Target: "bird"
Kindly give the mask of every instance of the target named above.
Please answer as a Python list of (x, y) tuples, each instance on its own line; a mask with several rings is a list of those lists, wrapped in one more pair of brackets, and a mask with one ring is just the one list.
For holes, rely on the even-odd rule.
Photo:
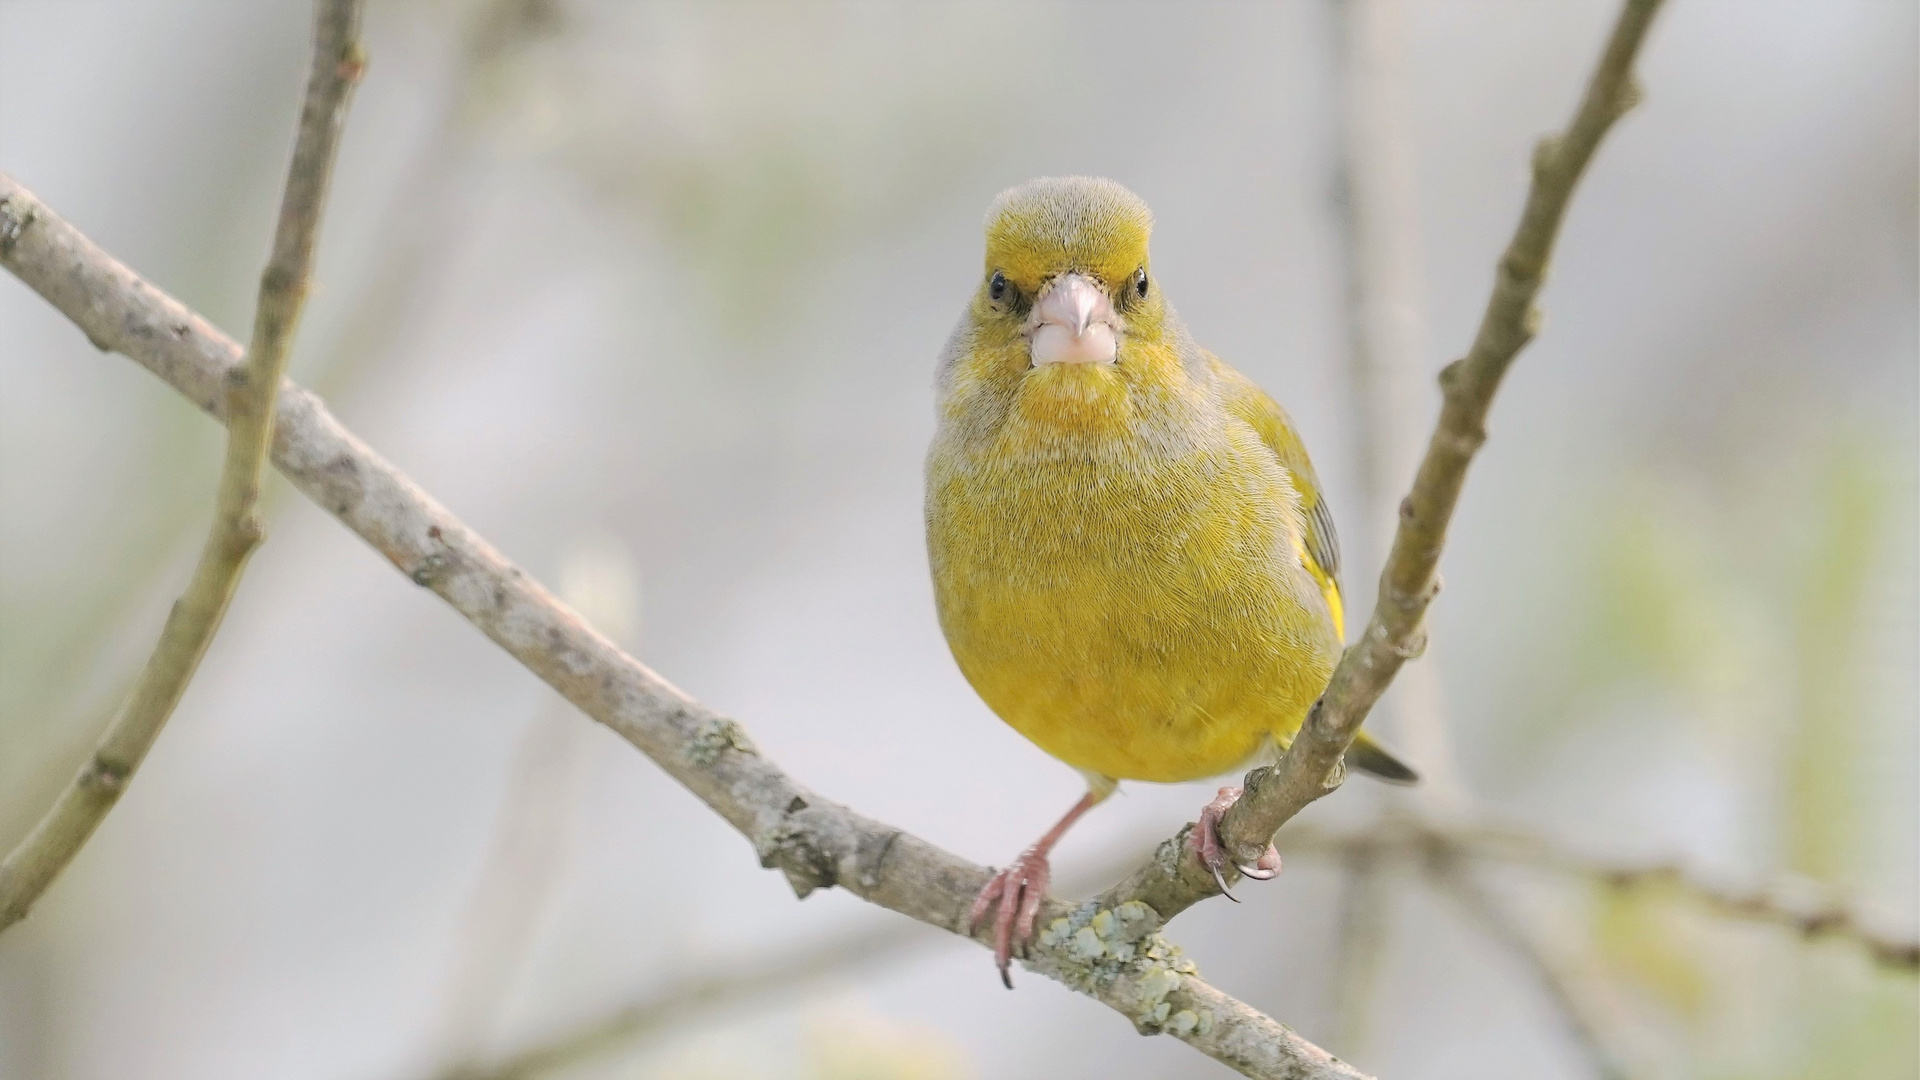
[[(1125, 780), (1170, 783), (1214, 777), (1277, 758), (1324, 689), (1343, 647), (1344, 620), (1335, 525), (1299, 431), (1279, 404), (1241, 373), (1196, 344), (1168, 301), (1148, 259), (1153, 217), (1142, 199), (1112, 179), (1072, 176), (1034, 179), (999, 194), (985, 218), (985, 266), (936, 364), (936, 432), (926, 460), (925, 532), (939, 622), (957, 666), (985, 704), (1017, 732), (1085, 777), (1087, 792), (1058, 822), (982, 888), (969, 913), (970, 933), (992, 910), (995, 962), (1008, 988), (1013, 953), (1025, 949), (1050, 881), (1050, 853), (1067, 830)], [(1217, 823), (1241, 790), (1224, 786), (1202, 812), (1187, 840), (1226, 891)], [(1416, 772), (1363, 732), (1346, 754), (1348, 765), (1392, 782), (1414, 783)], [(1262, 880), (1278, 873), (1279, 855), (1271, 846), (1243, 875)]]

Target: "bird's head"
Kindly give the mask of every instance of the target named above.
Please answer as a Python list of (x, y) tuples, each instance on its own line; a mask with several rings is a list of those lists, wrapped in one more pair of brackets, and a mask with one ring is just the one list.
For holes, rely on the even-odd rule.
[(986, 255), (982, 275), (945, 362), (942, 383), (950, 407), (965, 406), (969, 397), (984, 396), (1009, 405), (1019, 397), (1038, 409), (1057, 398), (1118, 406), (1150, 389), (1172, 389), (1186, 378), (1181, 335), (1151, 273), (1147, 246), (1153, 218), (1143, 201), (1118, 183), (1096, 177), (1036, 178), (1003, 193), (994, 202), (986, 221)]

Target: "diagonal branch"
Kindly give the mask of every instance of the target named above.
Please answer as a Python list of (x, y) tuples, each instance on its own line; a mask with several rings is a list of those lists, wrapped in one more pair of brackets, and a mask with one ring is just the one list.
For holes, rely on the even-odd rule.
[[(903, 831), (833, 803), (805, 788), (755, 749), (740, 725), (702, 705), (623, 652), (342, 426), (310, 391), (282, 382), (272, 460), (298, 488), (367, 541), (417, 585), (428, 588), (569, 701), (640, 749), (747, 838), (765, 867), (780, 869), (799, 896), (832, 885), (933, 926), (985, 943), (967, 927), (966, 912), (989, 872)], [(1270, 1018), (1204, 983), (1176, 948), (1153, 934), (1151, 913), (1138, 906), (1118, 911), (1048, 902), (1041, 917), (1048, 931), (1030, 953), (1028, 966), (1114, 1008), (1146, 1033), (1165, 1031), (1249, 1076), (1291, 1080), (1353, 1080), (1363, 1075)], [(128, 355), (217, 419), (229, 415), (222, 385), (240, 361), (240, 348), (211, 324), (113, 259), (11, 178), (0, 173), (0, 262), (106, 349)]]
[(862, 927), (825, 941), (811, 943), (766, 960), (674, 981), (673, 985), (611, 1013), (588, 1020), (545, 1041), (520, 1050), (492, 1064), (457, 1066), (439, 1073), (438, 1080), (528, 1080), (608, 1054), (652, 1033), (684, 1028), (685, 1023), (727, 1007), (784, 993), (839, 973), (895, 959), (909, 946), (926, 940), (930, 936), (910, 923), (891, 921), (884, 926)]
[(1559, 1013), (1570, 1035), (1603, 1080), (1629, 1080), (1634, 1074), (1617, 1049), (1604, 1004), (1596, 995), (1593, 978), (1558, 953), (1552, 944), (1527, 931), (1459, 862), (1444, 856), (1427, 861), (1428, 878), (1444, 893), (1450, 896), (1490, 937), (1501, 944), (1529, 969), (1544, 993)]
[[(1342, 758), (1368, 713), (1402, 665), (1424, 649), (1423, 615), (1440, 586), (1436, 566), (1471, 460), (1485, 440), (1485, 420), (1505, 371), (1538, 329), (1539, 313), (1534, 306), (1568, 202), (1603, 136), (1639, 98), (1633, 64), (1661, 0), (1627, 0), (1567, 132), (1541, 140), (1534, 155), (1532, 184), (1518, 228), (1498, 265), (1494, 290), (1469, 353), (1442, 370), (1443, 410), (1410, 492), (1400, 505), (1400, 519), (1374, 611), (1360, 640), (1346, 651), (1327, 688), (1278, 764), (1249, 773), (1244, 795), (1224, 817), (1219, 832), (1234, 861), (1251, 866), (1285, 822), (1344, 781)], [(1161, 855), (1098, 899), (1103, 906), (1143, 900), (1165, 920), (1220, 889), (1178, 837), (1162, 845)]]
[[(314, 57), (270, 259), (261, 280), (252, 347), (245, 362), (231, 364), (204, 393), (223, 400), (230, 430), (217, 490), (215, 520), (188, 587), (172, 608), (154, 651), (90, 757), (44, 817), (0, 865), (0, 931), (19, 921), (74, 857), (118, 799), (179, 702), (220, 625), (250, 555), (263, 539), (264, 529), (256, 511), (262, 471), (273, 432), (276, 395), (282, 382), (291, 340), (305, 298), (317, 231), (347, 105), (364, 65), (358, 37), (362, 0), (325, 0), (316, 16)], [(9, 254), (33, 228), (36, 205), (12, 199), (0, 188), (0, 255)]]

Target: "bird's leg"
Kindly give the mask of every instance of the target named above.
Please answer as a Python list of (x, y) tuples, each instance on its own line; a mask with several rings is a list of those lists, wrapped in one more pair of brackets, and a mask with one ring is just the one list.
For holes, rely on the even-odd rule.
[[(1223, 895), (1238, 903), (1228, 888), (1222, 872), (1229, 859), (1218, 837), (1218, 825), (1225, 813), (1242, 796), (1242, 789), (1237, 787), (1221, 787), (1214, 800), (1202, 808), (1198, 821), (1189, 835), (1188, 842), (1202, 862), (1212, 873)], [(1270, 844), (1253, 866), (1234, 864), (1242, 875), (1254, 880), (1269, 880), (1278, 874), (1282, 860), (1276, 848)]]
[(1011, 990), (1010, 965), (1015, 948), (1023, 948), (1032, 936), (1039, 908), (1046, 896), (1050, 878), (1049, 854), (1068, 829), (1082, 816), (1101, 800), (1101, 796), (1090, 790), (1046, 833), (1018, 857), (1012, 865), (995, 873), (974, 901), (968, 917), (969, 932), (978, 926), (990, 908), (998, 903), (993, 926), (995, 960), (1004, 984)]

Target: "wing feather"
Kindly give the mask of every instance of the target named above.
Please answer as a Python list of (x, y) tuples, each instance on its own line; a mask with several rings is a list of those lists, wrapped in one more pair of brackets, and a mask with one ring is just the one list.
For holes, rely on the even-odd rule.
[(1207, 357), (1227, 408), (1250, 425), (1290, 475), (1300, 496), (1304, 528), (1304, 555), (1307, 566), (1321, 586), (1334, 621), (1336, 633), (1344, 642), (1344, 610), (1339, 582), (1340, 554), (1334, 521), (1301, 437), (1283, 408), (1253, 382), (1209, 353)]

